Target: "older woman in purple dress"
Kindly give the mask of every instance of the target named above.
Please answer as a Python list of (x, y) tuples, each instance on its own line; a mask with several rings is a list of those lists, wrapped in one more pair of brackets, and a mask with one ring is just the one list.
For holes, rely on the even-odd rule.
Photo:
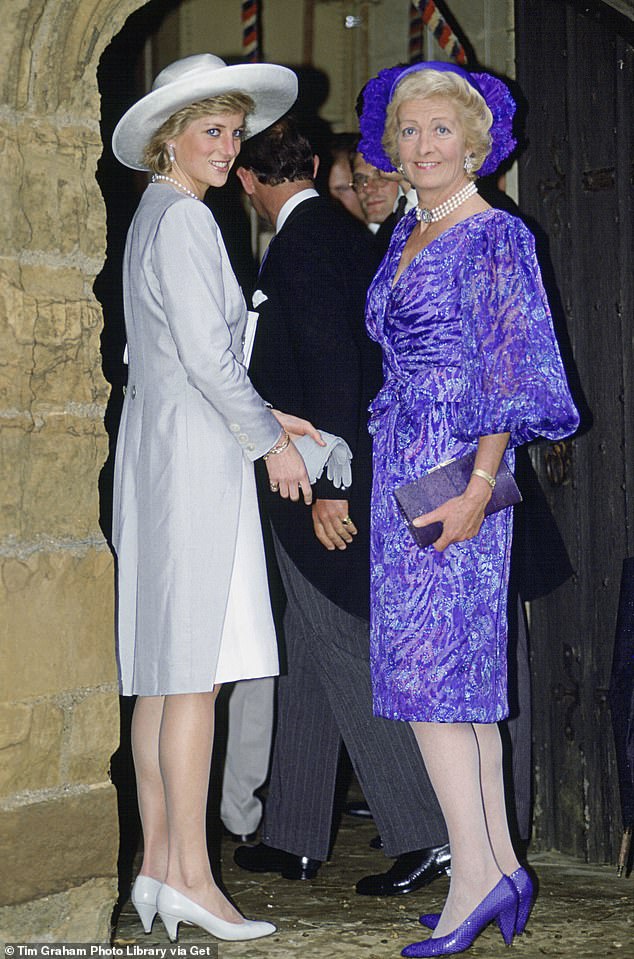
[[(471, 74), (452, 64), (431, 62), (383, 70), (364, 90), (360, 149), (368, 162), (386, 171), (397, 169), (416, 188), (419, 205), (401, 220), (368, 295), (368, 331), (383, 347), (385, 385), (371, 407), (374, 450), (371, 661), (376, 715), (411, 723), (447, 822), (452, 856), (451, 886), (442, 914), (420, 917), (434, 931), (429, 939), (405, 947), (403, 956), (446, 956), (467, 949), (485, 926), (496, 920), (507, 944), (524, 929), (534, 893), (528, 872), (520, 865), (510, 839), (503, 788), (501, 743), (497, 723), (507, 715), (507, 588), (512, 527), (511, 508), (484, 517), (502, 459), (513, 468), (515, 446), (539, 436), (555, 439), (571, 434), (579, 420), (568, 389), (535, 254), (532, 236), (519, 219), (489, 207), (478, 194), (474, 176), (493, 172), (514, 147), (511, 128), (515, 105), (505, 84), (486, 73)], [(420, 526), (440, 521), (443, 533), (433, 546), (417, 548), (399, 512), (393, 491), (448, 460), (476, 451), (474, 471), (464, 492), (414, 522)]]

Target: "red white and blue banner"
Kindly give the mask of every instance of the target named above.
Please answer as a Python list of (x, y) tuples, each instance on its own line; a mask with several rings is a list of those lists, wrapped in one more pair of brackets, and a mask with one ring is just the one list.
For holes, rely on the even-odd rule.
[(415, 62), (423, 58), (423, 33), (425, 28), (430, 31), (443, 51), (447, 53), (453, 61), (461, 65), (466, 64), (467, 60), (466, 52), (462, 44), (446, 20), (439, 11), (434, 0), (412, 0), (412, 7), (410, 11), (409, 36), (409, 62)]

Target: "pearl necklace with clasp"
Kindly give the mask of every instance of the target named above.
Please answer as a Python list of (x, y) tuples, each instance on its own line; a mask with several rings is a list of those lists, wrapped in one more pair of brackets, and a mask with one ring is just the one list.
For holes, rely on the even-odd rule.
[(182, 190), (185, 194), (194, 199), (201, 200), (194, 192), (190, 190), (175, 178), (165, 175), (154, 173), (150, 182), (155, 183), (160, 181), (164, 181), (173, 185)]
[(415, 211), (416, 219), (421, 225), (421, 230), (426, 229), (429, 224), (437, 222), (445, 217), (456, 209), (469, 198), (477, 193), (477, 187), (474, 182), (470, 182), (446, 200), (434, 208), (422, 208), (417, 204)]

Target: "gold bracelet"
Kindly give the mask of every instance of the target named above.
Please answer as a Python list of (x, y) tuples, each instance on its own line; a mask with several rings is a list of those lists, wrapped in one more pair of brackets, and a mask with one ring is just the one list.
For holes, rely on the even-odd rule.
[(290, 435), (284, 430), (281, 438), (262, 458), (265, 462), (269, 456), (279, 454), (285, 451), (288, 447), (290, 443)]
[(494, 477), (484, 470), (479, 468), (474, 468), (472, 471), (472, 475), (476, 475), (483, 479), (488, 483), (492, 490), (494, 490), (496, 485), (496, 480)]

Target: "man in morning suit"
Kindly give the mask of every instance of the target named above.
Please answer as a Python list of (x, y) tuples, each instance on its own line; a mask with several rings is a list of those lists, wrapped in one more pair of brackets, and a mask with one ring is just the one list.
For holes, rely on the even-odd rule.
[(287, 599), (284, 627), (288, 672), (278, 680), (278, 718), (262, 832), (263, 843), (237, 848), (234, 858), (240, 867), (257, 872), (275, 871), (290, 879), (311, 879), (329, 853), (337, 764), (342, 738), (382, 838), (385, 854), (397, 859), (388, 872), (362, 878), (355, 887), (360, 894), (390, 895), (419, 888), (446, 871), (449, 859), (445, 825), (408, 725), (373, 717), (369, 668), (369, 511), (372, 445), (367, 430), (367, 405), (381, 386), (380, 351), (364, 332), (365, 294), (377, 263), (370, 232), (313, 190), (317, 164), (308, 142), (287, 117), (243, 146), (237, 175), (256, 212), (277, 230), (261, 267), (254, 307), (260, 313), (249, 373), (262, 396), (276, 407), (290, 408), (312, 420), (319, 428), (344, 438), (353, 452), (351, 488), (341, 491), (324, 475), (315, 483), (313, 509), (270, 495), (267, 481), (261, 483)]

